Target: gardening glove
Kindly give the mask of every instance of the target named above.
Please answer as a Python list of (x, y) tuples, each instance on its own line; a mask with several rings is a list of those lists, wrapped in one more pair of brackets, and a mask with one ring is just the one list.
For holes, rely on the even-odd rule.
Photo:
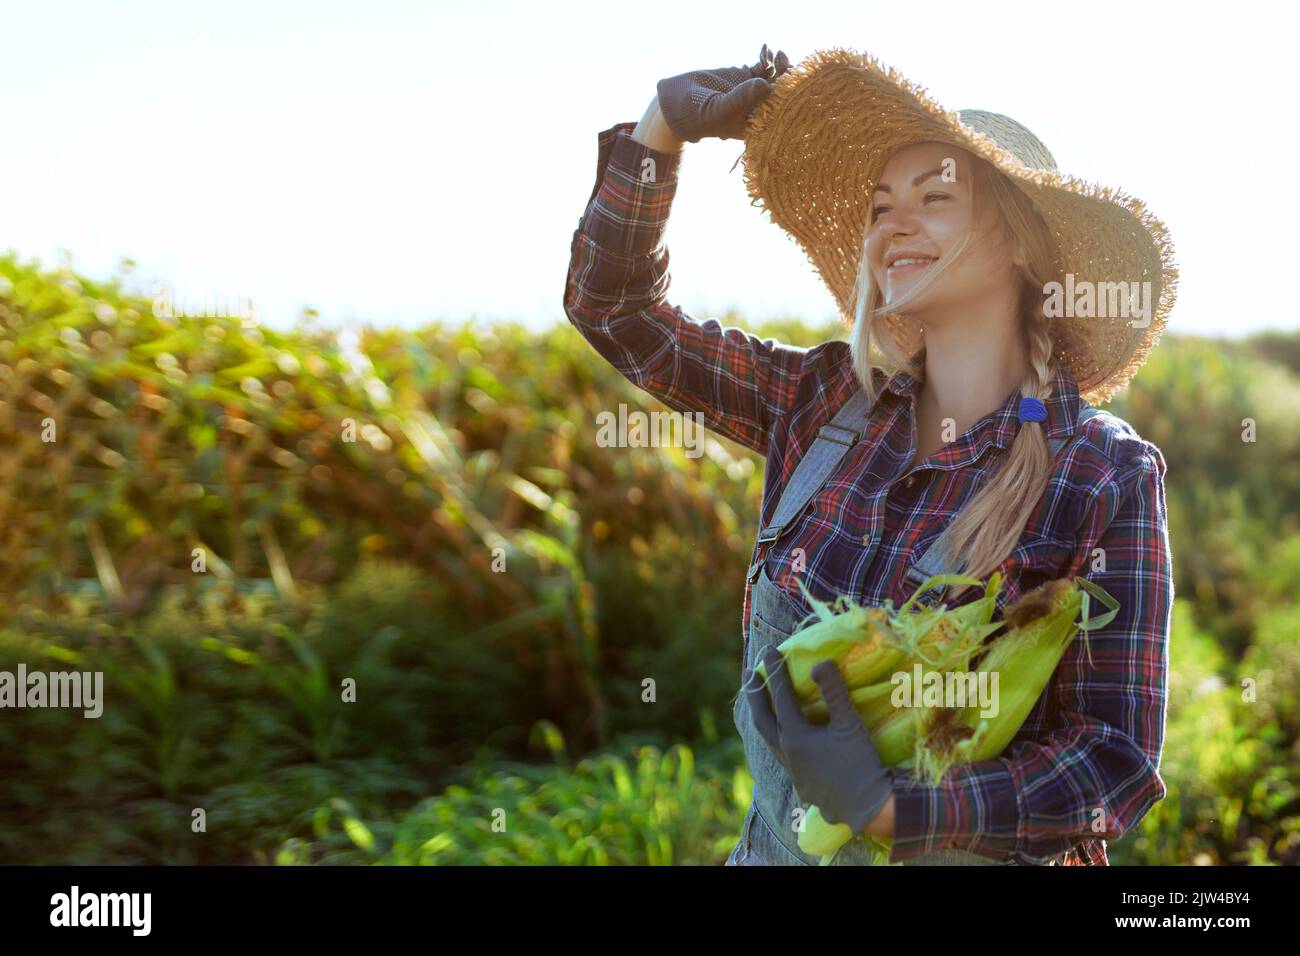
[(769, 93), (773, 81), (788, 70), (789, 62), (783, 51), (778, 51), (774, 58), (764, 43), (757, 64), (751, 67), (733, 67), (689, 72), (660, 80), (657, 85), (659, 107), (668, 126), (679, 139), (694, 143), (705, 137), (728, 139), (742, 139), (749, 114)]
[(763, 658), (775, 711), (761, 682), (746, 680), (746, 691), (753, 722), (791, 778), (801, 800), (818, 807), (828, 823), (845, 823), (859, 837), (890, 796), (893, 786), (892, 770), (884, 766), (870, 735), (853, 706), (843, 679), (833, 661), (824, 661), (813, 668), (811, 675), (828, 707), (829, 724), (815, 725), (804, 717), (781, 654), (773, 647), (768, 647)]

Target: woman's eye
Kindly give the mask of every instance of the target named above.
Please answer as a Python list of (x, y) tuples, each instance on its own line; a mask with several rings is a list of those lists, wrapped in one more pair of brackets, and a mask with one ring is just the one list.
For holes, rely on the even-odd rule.
[[(949, 194), (938, 192), (933, 192), (925, 194), (924, 202), (928, 204), (933, 200), (944, 200), (952, 198)], [(871, 221), (874, 222), (884, 213), (890, 211), (892, 207), (885, 205), (874, 207), (871, 214)]]

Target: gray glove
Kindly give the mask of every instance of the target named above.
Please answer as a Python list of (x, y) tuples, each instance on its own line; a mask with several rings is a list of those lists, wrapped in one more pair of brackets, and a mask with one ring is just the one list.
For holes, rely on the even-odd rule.
[(778, 51), (774, 58), (764, 43), (757, 64), (751, 67), (733, 67), (689, 72), (660, 80), (657, 85), (659, 107), (668, 126), (679, 139), (694, 143), (705, 137), (728, 139), (742, 139), (749, 114), (770, 92), (772, 82), (789, 68), (789, 61), (783, 51)]
[(869, 733), (853, 706), (843, 679), (834, 663), (826, 660), (813, 668), (811, 676), (820, 689), (828, 708), (829, 724), (816, 726), (804, 717), (781, 654), (773, 647), (767, 648), (763, 657), (775, 713), (763, 684), (746, 676), (746, 691), (753, 722), (791, 778), (801, 800), (818, 807), (829, 824), (844, 823), (859, 837), (887, 800), (893, 789), (892, 770), (884, 766)]

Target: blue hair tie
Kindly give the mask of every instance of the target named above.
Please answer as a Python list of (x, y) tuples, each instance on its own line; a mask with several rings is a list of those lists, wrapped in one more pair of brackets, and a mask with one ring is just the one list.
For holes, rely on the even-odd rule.
[(1040, 399), (1032, 397), (1021, 398), (1018, 411), (1018, 418), (1021, 423), (1046, 421), (1048, 417), (1046, 406)]

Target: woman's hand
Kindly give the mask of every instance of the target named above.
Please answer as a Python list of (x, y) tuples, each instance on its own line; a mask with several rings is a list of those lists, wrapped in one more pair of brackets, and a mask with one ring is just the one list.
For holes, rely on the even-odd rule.
[(824, 660), (810, 672), (827, 705), (830, 723), (818, 726), (805, 719), (790, 681), (783, 656), (772, 646), (763, 655), (774, 711), (762, 684), (751, 688), (748, 674), (745, 684), (753, 722), (791, 778), (801, 801), (817, 806), (828, 823), (846, 823), (856, 836), (861, 836), (892, 795), (892, 772), (883, 764), (869, 734), (853, 706), (846, 686), (834, 662)]
[(660, 80), (657, 85), (658, 105), (667, 124), (678, 139), (694, 143), (705, 137), (728, 139), (742, 139), (749, 114), (770, 92), (772, 82), (789, 68), (789, 61), (782, 50), (773, 57), (765, 43), (758, 61), (753, 67), (733, 67), (694, 71)]

